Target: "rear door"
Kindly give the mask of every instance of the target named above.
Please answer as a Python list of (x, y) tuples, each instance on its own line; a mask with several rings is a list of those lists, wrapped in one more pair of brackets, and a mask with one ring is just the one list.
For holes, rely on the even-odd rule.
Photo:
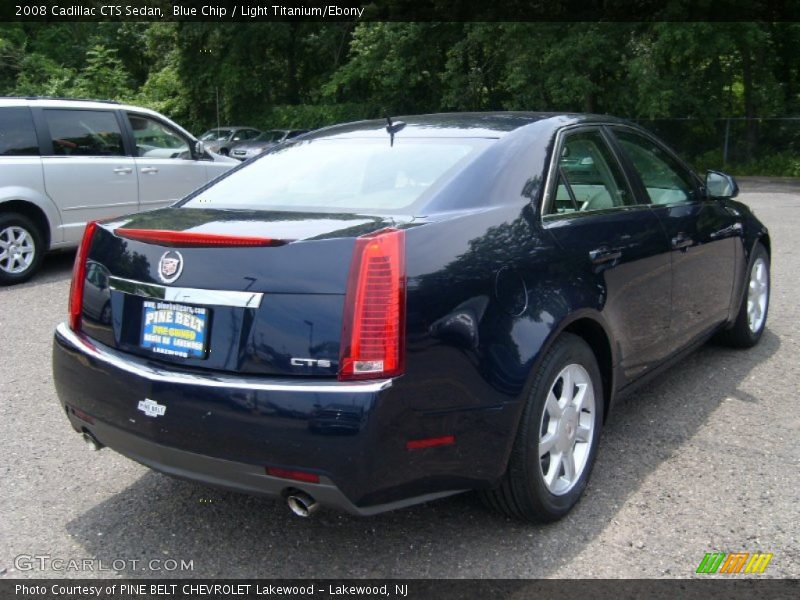
[[(557, 149), (558, 158), (556, 183), (545, 207), (543, 223), (561, 247), (563, 260), (558, 261), (562, 279), (595, 281), (603, 315), (612, 331), (625, 379), (630, 380), (642, 374), (663, 358), (668, 350), (670, 306), (670, 279), (669, 248), (662, 227), (647, 203), (637, 202), (627, 179), (603, 132), (597, 126), (566, 130)], [(582, 281), (575, 289), (582, 290), (593, 288)], [(595, 304), (598, 298), (586, 298), (587, 305)]]
[(742, 233), (737, 220), (721, 203), (706, 200), (695, 177), (676, 157), (654, 139), (628, 127), (613, 127), (612, 131), (622, 151), (641, 182), (639, 193), (649, 199), (655, 212), (663, 226), (671, 246), (672, 278), (672, 300), (671, 331), (673, 350), (678, 350), (726, 319), (729, 312), (734, 281), (736, 254), (736, 238)]
[(65, 242), (78, 243), (87, 221), (114, 217), (135, 211), (138, 205), (138, 187), (134, 159), (125, 153), (121, 126), (116, 110), (64, 108), (32, 109), (44, 133), (42, 164), (46, 192), (60, 210), (62, 215)]
[(180, 199), (206, 182), (206, 169), (204, 161), (195, 160), (192, 149), (192, 141), (167, 124), (148, 115), (128, 112), (126, 116), (130, 127), (134, 149), (136, 168), (139, 185), (139, 210), (147, 210), (164, 207)]

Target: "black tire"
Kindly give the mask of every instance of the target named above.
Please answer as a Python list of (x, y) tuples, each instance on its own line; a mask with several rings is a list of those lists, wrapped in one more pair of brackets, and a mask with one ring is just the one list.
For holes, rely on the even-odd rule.
[[(0, 214), (0, 241), (6, 242), (4, 233), (11, 228), (19, 228), (25, 231), (32, 241), (33, 249), (33, 257), (30, 263), (25, 269), (18, 272), (11, 272), (15, 266), (6, 258), (0, 259), (0, 285), (11, 285), (21, 283), (30, 279), (40, 266), (46, 249), (43, 234), (33, 221), (24, 215), (18, 213), (9, 212)], [(4, 254), (4, 248), (0, 247), (0, 256)]]
[[(765, 328), (769, 306), (771, 278), (770, 273), (770, 259), (765, 247), (759, 241), (753, 250), (747, 272), (747, 279), (745, 283), (740, 308), (733, 326), (718, 333), (715, 340), (720, 343), (731, 347), (742, 348), (749, 348), (755, 346), (759, 341)], [(748, 315), (748, 294), (750, 287), (750, 283), (756, 264), (760, 261), (765, 266), (767, 287), (766, 300), (760, 325), (755, 330), (751, 328)]]
[[(548, 351), (532, 382), (506, 472), (501, 481), (494, 489), (480, 492), (481, 497), (489, 507), (511, 517), (530, 522), (553, 522), (565, 516), (579, 500), (587, 484), (596, 455), (603, 418), (604, 401), (602, 379), (595, 355), (586, 342), (580, 337), (565, 333), (558, 338)], [(580, 365), (588, 375), (594, 391), (593, 431), (586, 455), (585, 465), (576, 480), (561, 494), (553, 494), (545, 482), (543, 471), (546, 458), (539, 458), (540, 433), (544, 422), (545, 403), (552, 388), (563, 382), (558, 376), (566, 366), (575, 364)], [(591, 421), (591, 415), (586, 416)]]
[(220, 149), (219, 154), (223, 156), (229, 156), (229, 149), (224, 147)]

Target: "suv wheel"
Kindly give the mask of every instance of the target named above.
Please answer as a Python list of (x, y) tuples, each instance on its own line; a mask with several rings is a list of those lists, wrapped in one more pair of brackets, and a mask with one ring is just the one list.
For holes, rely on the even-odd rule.
[(39, 268), (45, 251), (43, 236), (38, 227), (26, 216), (16, 213), (0, 214), (0, 284), (5, 285), (20, 283), (29, 279)]

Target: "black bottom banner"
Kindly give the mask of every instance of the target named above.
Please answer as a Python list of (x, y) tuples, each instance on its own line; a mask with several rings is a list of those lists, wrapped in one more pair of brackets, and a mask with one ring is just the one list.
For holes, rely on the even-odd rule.
[(218, 599), (229, 598), (248, 600), (275, 598), (311, 598), (328, 600), (349, 598), (434, 599), (520, 599), (534, 598), (567, 600), (688, 599), (709, 600), (721, 599), (732, 600), (785, 598), (800, 599), (800, 581), (768, 579), (730, 579), (684, 580), (468, 580), (217, 580), (90, 580), (68, 579), (0, 580), (0, 598), (26, 600), (87, 600), (91, 599), (138, 600)]

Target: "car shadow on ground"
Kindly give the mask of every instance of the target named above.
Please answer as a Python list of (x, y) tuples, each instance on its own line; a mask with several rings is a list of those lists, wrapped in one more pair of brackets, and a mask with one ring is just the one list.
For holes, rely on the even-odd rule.
[(122, 491), (66, 524), (70, 535), (92, 555), (102, 560), (168, 558), (194, 562), (192, 572), (158, 572), (131, 568), (120, 572), (125, 577), (380, 577), (547, 577), (570, 560), (607, 527), (614, 527), (615, 515), (650, 474), (666, 460), (676, 456), (707, 423), (712, 413), (729, 397), (758, 405), (759, 399), (737, 389), (755, 367), (779, 351), (780, 339), (767, 329), (758, 347), (743, 352), (707, 344), (628, 398), (618, 401), (606, 425), (594, 474), (584, 497), (568, 518), (548, 526), (529, 525), (499, 516), (484, 508), (474, 494), (466, 494), (370, 518), (359, 518), (324, 510), (310, 519), (294, 518), (283, 503), (208, 488), (149, 472)]

